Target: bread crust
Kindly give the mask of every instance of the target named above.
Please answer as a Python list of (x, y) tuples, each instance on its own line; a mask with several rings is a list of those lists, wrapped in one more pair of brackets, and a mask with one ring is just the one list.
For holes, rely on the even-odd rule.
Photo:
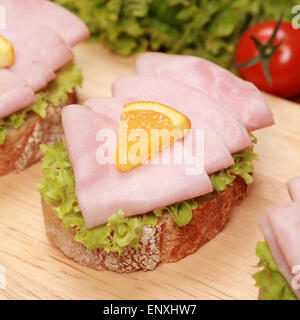
[(57, 106), (49, 105), (47, 109), (47, 114), (45, 119), (43, 119), (38, 115), (32, 112), (21, 127), (17, 129), (9, 128), (4, 144), (0, 146), (0, 177), (14, 171), (20, 172), (29, 167), (40, 160), (41, 156), (39, 148), (40, 144), (50, 144), (62, 139), (63, 133), (63, 129), (61, 123), (61, 119), (60, 112), (63, 107), (76, 101), (75, 89), (72, 93), (68, 94), (68, 98), (66, 102)]
[(100, 270), (107, 270), (122, 273), (126, 273), (141, 270), (146, 271), (155, 269), (159, 263), (175, 262), (194, 252), (214, 237), (223, 230), (230, 217), (230, 213), (232, 206), (238, 205), (244, 198), (247, 190), (247, 186), (242, 178), (237, 177), (232, 184), (227, 186), (226, 190), (219, 192), (214, 192), (196, 199), (199, 207), (193, 211), (193, 216), (189, 224), (183, 227), (178, 227), (168, 213), (164, 213), (157, 226), (143, 226), (142, 235), (140, 240), (139, 247), (135, 249), (130, 247), (125, 248), (121, 256), (116, 253), (106, 253), (102, 248), (98, 249), (88, 250), (84, 245), (73, 240), (74, 235), (74, 231), (66, 232), (61, 220), (56, 215), (55, 210), (55, 206), (49, 204), (42, 200), (42, 205), (46, 231), (48, 237), (51, 244), (58, 248), (68, 257), (85, 266)]

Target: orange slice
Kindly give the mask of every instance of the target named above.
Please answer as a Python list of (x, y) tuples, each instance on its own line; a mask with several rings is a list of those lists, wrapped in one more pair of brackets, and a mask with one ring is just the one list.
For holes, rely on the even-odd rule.
[(155, 157), (157, 153), (172, 145), (177, 140), (182, 138), (188, 131), (191, 127), (191, 123), (187, 117), (181, 113), (170, 107), (156, 102), (133, 102), (124, 106), (119, 127), (119, 139), (116, 154), (116, 166), (121, 172), (126, 172), (142, 164), (148, 160)]
[(0, 68), (10, 67), (14, 62), (14, 49), (11, 43), (1, 36), (0, 37)]

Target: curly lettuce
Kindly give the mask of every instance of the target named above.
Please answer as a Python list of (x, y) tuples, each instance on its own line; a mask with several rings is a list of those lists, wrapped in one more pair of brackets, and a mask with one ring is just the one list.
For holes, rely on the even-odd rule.
[[(137, 247), (140, 239), (143, 225), (147, 225), (156, 226), (164, 211), (168, 212), (176, 224), (180, 227), (189, 223), (192, 217), (192, 211), (198, 207), (197, 202), (193, 199), (181, 202), (162, 208), (155, 210), (151, 213), (125, 218), (122, 210), (120, 210), (107, 220), (107, 223), (92, 229), (87, 229), (84, 224), (84, 220), (78, 204), (78, 200), (75, 193), (75, 183), (72, 166), (69, 160), (68, 154), (62, 142), (58, 142), (51, 146), (41, 145), (41, 151), (44, 156), (42, 162), (43, 178), (38, 188), (44, 201), (56, 207), (56, 214), (61, 220), (67, 232), (71, 230), (75, 231), (74, 241), (82, 243), (89, 249), (102, 248), (107, 252), (118, 252), (120, 255), (127, 246)], [(252, 180), (247, 176), (251, 171), (247, 158), (252, 159), (254, 151), (246, 151), (241, 152), (239, 156), (235, 157), (236, 164), (228, 169), (230, 174), (223, 170), (219, 173), (223, 178), (223, 175), (230, 176), (235, 172), (245, 179), (247, 179), (247, 183), (251, 183)], [(233, 179), (226, 181), (221, 177), (217, 186), (232, 183)], [(216, 178), (218, 173), (214, 174)]]
[(276, 263), (273, 258), (269, 247), (266, 242), (258, 242), (256, 249), (256, 255), (258, 256), (259, 260), (258, 264), (254, 267), (262, 267), (263, 269), (252, 276), (256, 281), (256, 285), (260, 290), (259, 294), (259, 298), (265, 300), (297, 300), (288, 283), (278, 269)]
[(62, 222), (68, 233), (72, 229), (76, 231), (74, 238), (74, 241), (85, 244), (84, 245), (89, 249), (103, 248), (106, 252), (117, 252), (121, 254), (125, 247), (130, 246), (134, 248), (137, 248), (139, 244), (139, 240), (141, 236), (143, 223), (140, 216), (129, 218), (125, 218), (122, 210), (121, 209), (115, 214), (107, 219), (107, 223), (92, 229), (87, 229), (84, 225), (84, 220), (81, 213), (72, 212), (64, 215), (62, 219)]
[(190, 199), (190, 200), (183, 201), (169, 206), (157, 209), (153, 211), (156, 215), (162, 215), (163, 212), (166, 211), (168, 212), (176, 224), (180, 227), (181, 227), (188, 224), (192, 218), (192, 211), (198, 208), (198, 204), (197, 203), (194, 199)]
[(239, 38), (245, 29), (258, 22), (270, 19), (277, 20), (282, 12), (285, 12), (285, 20), (290, 22), (292, 17), (291, 8), (297, 4), (297, 0), (200, 0), (78, 0), (53, 0), (57, 3), (64, 6), (79, 16), (89, 27), (92, 39), (103, 42), (110, 50), (122, 55), (130, 55), (147, 50), (199, 56), (212, 61), (223, 67), (234, 70), (233, 61), (234, 49)]
[(242, 177), (247, 184), (251, 184), (253, 181), (252, 173), (254, 172), (252, 160), (259, 160), (258, 155), (254, 151), (254, 146), (257, 142), (256, 138), (250, 131), (250, 135), (252, 139), (253, 146), (246, 150), (237, 153), (232, 156), (235, 162), (233, 165), (226, 169), (224, 169), (214, 174), (210, 175), (210, 179), (214, 190), (219, 192), (225, 190), (228, 184), (230, 184), (235, 180), (237, 176)]
[(70, 63), (57, 72), (56, 78), (48, 84), (46, 88), (36, 94), (36, 102), (30, 106), (4, 118), (0, 119), (0, 145), (4, 144), (8, 129), (11, 128), (17, 129), (21, 127), (25, 122), (29, 114), (33, 112), (37, 114), (42, 118), (46, 118), (47, 108), (50, 104), (54, 105), (58, 105), (66, 101), (69, 93), (73, 91), (74, 87), (81, 85), (83, 79), (81, 71), (79, 67), (72, 63)]

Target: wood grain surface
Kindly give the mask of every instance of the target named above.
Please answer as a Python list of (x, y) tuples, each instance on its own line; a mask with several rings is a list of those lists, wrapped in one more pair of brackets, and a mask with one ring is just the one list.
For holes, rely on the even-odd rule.
[[(290, 201), (285, 185), (287, 179), (300, 174), (300, 106), (294, 103), (266, 95), (275, 117), (276, 126), (256, 132), (259, 143), (256, 149), (262, 161), (255, 163), (255, 182), (250, 188), (246, 200), (233, 210), (231, 220), (223, 232), (215, 239), (195, 253), (178, 262), (159, 266), (155, 271), (121, 275), (109, 272), (100, 272), (81, 266), (65, 257), (60, 251), (50, 246), (46, 237), (41, 213), (40, 196), (35, 187), (41, 176), (40, 163), (18, 175), (13, 174), (0, 178), (0, 264), (6, 268), (6, 290), (0, 289), (0, 299), (257, 299), (257, 289), (251, 276), (256, 271), (252, 266), (256, 264), (255, 247), (257, 241), (263, 239), (258, 224), (260, 218), (268, 207)], [(75, 49), (77, 63), (82, 67), (85, 78), (83, 86), (79, 91), (80, 102), (92, 97), (110, 94), (110, 87), (113, 80), (120, 76), (133, 72), (133, 59), (115, 56), (98, 44), (82, 44)]]

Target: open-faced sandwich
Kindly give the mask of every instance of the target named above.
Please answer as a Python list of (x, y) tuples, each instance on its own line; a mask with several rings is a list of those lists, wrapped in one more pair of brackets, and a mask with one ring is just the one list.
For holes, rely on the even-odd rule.
[[(244, 198), (248, 186), (253, 180), (253, 160), (258, 159), (252, 147), (256, 140), (250, 131), (272, 125), (273, 117), (262, 96), (256, 88), (210, 62), (198, 58), (146, 53), (137, 59), (137, 69), (149, 65), (154, 74), (128, 76), (117, 79), (113, 85), (113, 96), (90, 100), (81, 105), (69, 105), (62, 110), (62, 119), (66, 143), (58, 142), (50, 147), (42, 145), (43, 161), (43, 178), (38, 187), (42, 197), (42, 205), (47, 234), (50, 242), (68, 256), (84, 265), (98, 269), (119, 272), (130, 272), (138, 270), (154, 270), (159, 263), (176, 261), (193, 252), (217, 235), (229, 220), (231, 208)], [(186, 84), (185, 77), (187, 71), (194, 79), (194, 85)], [(203, 78), (210, 83), (210, 88), (204, 85), (201, 91)], [(152, 55), (159, 59), (155, 62)]]
[(60, 112), (63, 106), (75, 102), (75, 87), (81, 84), (82, 78), (81, 71), (73, 62), (72, 46), (87, 38), (89, 34), (87, 27), (74, 15), (66, 10), (48, 1), (42, 0), (0, 0), (0, 5), (5, 15), (4, 19), (5, 23), (4, 28), (0, 30), (0, 177), (12, 171), (20, 171), (30, 166), (41, 158), (39, 147), (41, 143), (52, 143), (61, 138), (63, 132), (61, 124)]
[(260, 288), (259, 294), (259, 298), (265, 300), (293, 300), (300, 299), (300, 231), (300, 177), (296, 177), (288, 181), (287, 185), (291, 198), (292, 202), (287, 204), (282, 205), (268, 209), (267, 214), (261, 221), (261, 229), (266, 241), (257, 243), (256, 253), (260, 260), (257, 266), (263, 269), (253, 276), (256, 281), (256, 286)]

